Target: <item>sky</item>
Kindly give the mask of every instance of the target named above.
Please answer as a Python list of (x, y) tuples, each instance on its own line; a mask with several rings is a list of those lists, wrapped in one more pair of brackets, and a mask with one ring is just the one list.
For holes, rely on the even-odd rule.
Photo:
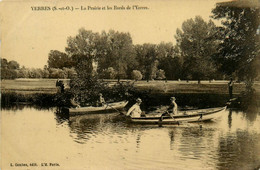
[[(175, 43), (174, 36), (177, 28), (181, 28), (182, 23), (186, 20), (199, 15), (206, 21), (210, 20), (211, 11), (215, 6), (216, 2), (223, 2), (223, 0), (165, 0), (161, 1), (157, 0), (109, 0), (97, 1), (87, 0), (83, 1), (75, 0), (74, 1), (62, 0), (54, 1), (50, 2), (46, 0), (36, 1), (29, 0), (17, 1), (6, 0), (2, 2), (0, 7), (1, 21), (1, 58), (6, 58), (8, 61), (13, 60), (17, 61), (20, 65), (30, 68), (42, 68), (47, 65), (48, 53), (52, 50), (58, 50), (64, 52), (66, 46), (68, 36), (75, 36), (81, 27), (94, 32), (108, 31), (111, 29), (122, 32), (130, 32), (134, 44), (169, 42)], [(52, 10), (54, 7), (58, 8), (65, 7), (69, 7), (74, 10)], [(133, 5), (138, 5), (138, 7), (144, 7), (149, 9), (132, 9)], [(89, 5), (92, 9), (100, 7), (102, 10), (80, 10), (89, 8)], [(123, 10), (113, 10), (114, 6), (126, 8)], [(39, 7), (47, 7), (46, 10), (35, 10)], [(127, 6), (132, 7), (127, 11)], [(112, 10), (107, 9), (108, 5)]]

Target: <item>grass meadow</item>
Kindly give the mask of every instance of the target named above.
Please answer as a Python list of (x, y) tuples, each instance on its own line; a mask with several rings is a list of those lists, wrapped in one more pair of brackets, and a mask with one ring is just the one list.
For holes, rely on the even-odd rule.
[[(121, 80), (124, 81), (129, 81), (134, 84), (135, 87), (139, 90), (148, 90), (152, 92), (165, 93), (200, 93), (223, 94), (228, 94), (228, 81), (203, 81), (199, 84), (195, 81), (188, 81), (190, 82), (182, 81), (166, 81), (168, 82), (156, 80), (147, 82), (142, 80), (143, 81)], [(40, 93), (53, 94), (57, 92), (56, 83), (56, 79), (17, 79), (13, 80), (1, 80), (1, 93), (10, 92), (30, 94), (33, 93)], [(235, 83), (233, 89), (233, 94), (238, 94), (245, 90), (245, 83)], [(254, 87), (257, 93), (260, 94), (260, 83), (254, 83)], [(69, 88), (69, 79), (63, 80), (65, 84), (65, 88)], [(108, 82), (111, 85), (115, 84), (117, 80), (103, 80)]]

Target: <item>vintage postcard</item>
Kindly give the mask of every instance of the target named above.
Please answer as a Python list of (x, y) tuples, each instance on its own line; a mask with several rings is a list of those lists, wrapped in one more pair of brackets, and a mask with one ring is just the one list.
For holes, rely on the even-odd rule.
[(1, 0), (0, 5), (1, 83), (1, 158), (0, 169), (7, 170), (49, 170), (67, 170), (76, 169), (80, 170), (167, 169), (187, 170), (192, 169), (260, 169), (260, 116), (259, 112), (260, 102), (260, 4), (259, 0), (99, 0), (95, 1), (91, 0)]

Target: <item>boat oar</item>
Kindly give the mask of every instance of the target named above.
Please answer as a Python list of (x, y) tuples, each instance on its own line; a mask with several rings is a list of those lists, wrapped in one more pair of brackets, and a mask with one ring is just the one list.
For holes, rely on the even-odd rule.
[(168, 111), (166, 111), (160, 116), (162, 117), (160, 117), (158, 122), (160, 123), (158, 124), (162, 123), (163, 119), (163, 116), (166, 114), (170, 115), (170, 116), (173, 120), (177, 122), (178, 125), (180, 125), (179, 121), (176, 121), (174, 117), (173, 118), (173, 114), (172, 116)]
[(107, 103), (106, 104), (106, 105), (117, 111), (119, 113), (125, 115), (124, 113), (113, 107)]
[(161, 116), (161, 117), (165, 115), (166, 114), (170, 115), (171, 118), (174, 119), (173, 115), (172, 115), (167, 111), (165, 111)]

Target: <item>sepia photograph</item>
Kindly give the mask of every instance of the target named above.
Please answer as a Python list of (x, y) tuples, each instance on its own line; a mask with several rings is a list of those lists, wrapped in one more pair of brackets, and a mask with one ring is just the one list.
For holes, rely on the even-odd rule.
[(0, 169), (5, 170), (158, 170), (260, 170), (260, 0), (91, 0), (33, 0), (0, 0), (1, 104), (1, 130)]

